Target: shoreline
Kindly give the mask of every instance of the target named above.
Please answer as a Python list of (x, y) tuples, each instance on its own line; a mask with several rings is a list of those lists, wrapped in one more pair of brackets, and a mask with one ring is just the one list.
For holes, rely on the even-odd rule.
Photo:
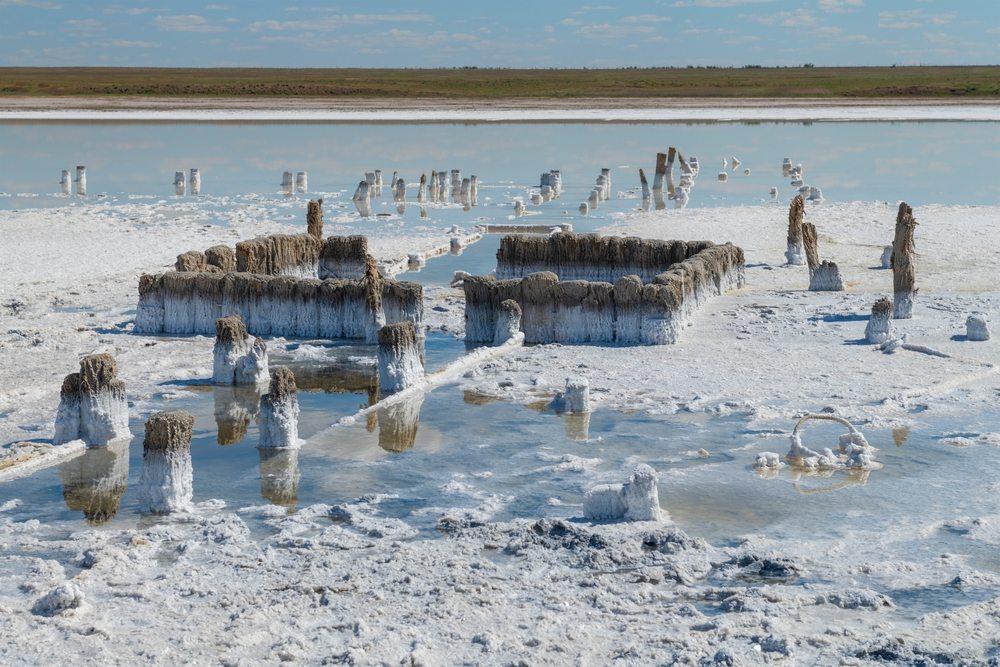
[(73, 121), (82, 120), (250, 122), (273, 121), (308, 122), (443, 122), (462, 121), (485, 122), (723, 122), (746, 121), (965, 121), (1000, 122), (1000, 101), (917, 99), (912, 100), (787, 98), (610, 98), (536, 99), (510, 98), (491, 100), (469, 99), (383, 98), (372, 99), (214, 98), (141, 97), (119, 98), (95, 97), (21, 97), (0, 99), (0, 121)]

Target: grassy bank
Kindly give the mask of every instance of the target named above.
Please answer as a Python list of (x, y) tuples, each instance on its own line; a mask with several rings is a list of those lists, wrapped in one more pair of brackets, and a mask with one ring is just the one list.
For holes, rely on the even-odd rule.
[(475, 99), (607, 97), (722, 97), (771, 98), (794, 97), (845, 98), (1000, 98), (1000, 67), (808, 68), (776, 69), (616, 69), (610, 70), (348, 69), (15, 68), (0, 68), (0, 96), (163, 96), (363, 98), (471, 98)]

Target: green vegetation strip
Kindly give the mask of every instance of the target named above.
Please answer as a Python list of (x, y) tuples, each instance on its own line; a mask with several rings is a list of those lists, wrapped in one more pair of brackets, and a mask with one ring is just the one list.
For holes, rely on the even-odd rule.
[(836, 98), (1000, 97), (1000, 67), (760, 68), (755, 66), (743, 68), (559, 69), (516, 70), (508, 69), (181, 69), (159, 68), (0, 68), (0, 96), (166, 96), (350, 98), (427, 98), (456, 99), (624, 97), (725, 97), (766, 98), (799, 97)]

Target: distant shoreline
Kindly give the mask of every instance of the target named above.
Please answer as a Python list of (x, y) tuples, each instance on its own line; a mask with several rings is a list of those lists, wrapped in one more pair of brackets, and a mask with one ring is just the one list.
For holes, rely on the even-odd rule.
[(299, 99), (311, 102), (358, 103), (373, 100), (437, 100), (499, 102), (523, 101), (529, 104), (605, 100), (604, 105), (640, 99), (661, 103), (688, 98), (726, 99), (738, 104), (748, 100), (792, 100), (809, 97), (819, 100), (1000, 100), (1000, 66), (834, 67), (808, 67), (770, 68), (750, 66), (741, 68), (708, 67), (591, 69), (498, 69), (458, 68), (418, 69), (226, 68), (0, 67), (0, 100), (23, 97), (76, 98), (103, 97), (113, 101), (141, 98), (218, 98), (280, 100)]
[(657, 98), (497, 99), (334, 99), (191, 97), (0, 97), (0, 121), (154, 121), (261, 122), (732, 122), (751, 121), (1000, 121), (1000, 101), (919, 99), (895, 100), (869, 99), (809, 99)]

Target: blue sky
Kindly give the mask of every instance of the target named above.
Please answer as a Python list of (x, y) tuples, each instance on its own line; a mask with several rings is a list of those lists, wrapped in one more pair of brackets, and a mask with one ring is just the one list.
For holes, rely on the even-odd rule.
[(584, 67), (719, 65), (783, 65), (1000, 64), (1000, 0), (813, 0), (802, 2), (771, 0), (651, 0), (591, 5), (562, 2), (509, 1), (485, 3), (425, 0), (412, 6), (380, 2), (327, 5), (311, 0), (221, 2), (217, 4), (179, 0), (168, 3), (97, 3), (78, 0), (0, 0), (0, 65), (55, 66), (149, 66), (380, 67)]

